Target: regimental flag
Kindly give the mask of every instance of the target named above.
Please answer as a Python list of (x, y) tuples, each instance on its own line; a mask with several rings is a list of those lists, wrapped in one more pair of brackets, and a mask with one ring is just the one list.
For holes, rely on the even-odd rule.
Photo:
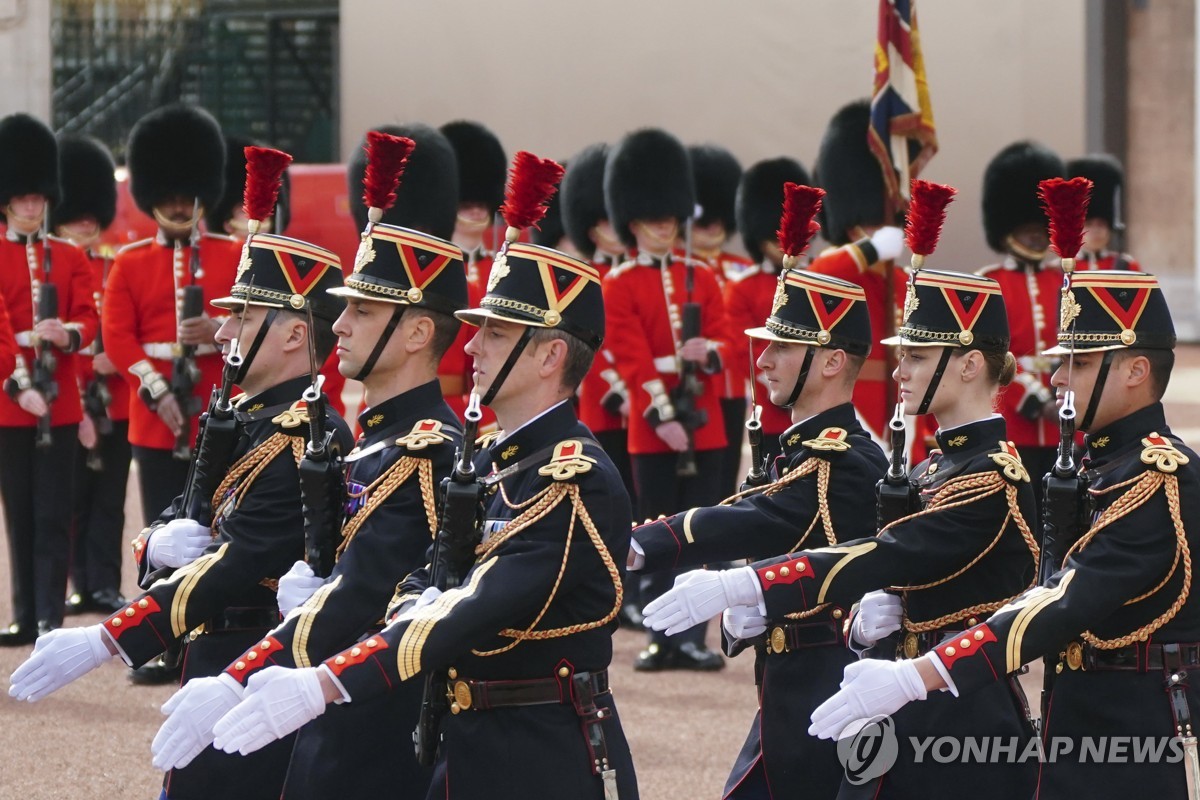
[(868, 144), (880, 163), (889, 199), (895, 209), (907, 204), (909, 185), (937, 151), (937, 139), (916, 17), (915, 0), (880, 0), (878, 34), (875, 52), (875, 75), (871, 106), (871, 123), (868, 132)]

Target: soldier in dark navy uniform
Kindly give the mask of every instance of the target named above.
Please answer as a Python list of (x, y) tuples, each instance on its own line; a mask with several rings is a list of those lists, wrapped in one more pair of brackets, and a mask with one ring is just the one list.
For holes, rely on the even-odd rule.
[[(865, 295), (860, 287), (837, 279), (798, 270), (785, 270), (779, 277), (775, 305), (764, 326), (745, 332), (767, 345), (757, 363), (766, 377), (771, 402), (790, 412), (794, 424), (780, 436), (782, 456), (770, 470), (769, 482), (747, 489), (716, 507), (694, 509), (634, 529), (631, 565), (643, 570), (696, 566), (747, 557), (758, 558), (870, 536), (875, 532), (875, 508), (866, 501), (888, 466), (883, 452), (858, 422), (850, 400), (857, 372), (873, 343)], [(833, 745), (797, 733), (797, 726), (841, 679), (843, 668), (855, 658), (843, 639), (847, 606), (829, 605), (802, 619), (777, 618), (744, 631), (737, 618), (727, 614), (725, 627), (730, 652), (754, 644), (761, 706), (725, 787), (724, 798), (767, 798), (791, 792), (799, 785), (807, 787), (805, 796), (831, 797), (843, 777)], [(807, 370), (803, 361), (808, 351), (816, 352)]]
[[(40, 639), (32, 657), (13, 673), (10, 695), (35, 701), (118, 655), (132, 667), (149, 661), (178, 639), (186, 637), (183, 679), (215, 675), (279, 621), (274, 585), (304, 549), (304, 526), (297, 466), (311, 433), (303, 393), (311, 384), (309, 342), (312, 335), (317, 359), (322, 361), (335, 344), (331, 326), (345, 304), (325, 291), (343, 284), (338, 258), (331, 252), (291, 238), (259, 233), (247, 242), (238, 280), (228, 297), (214, 300), (216, 306), (234, 312), (217, 332), (217, 343), (227, 350), (237, 337), (245, 360), (234, 377), (246, 393), (233, 406), (238, 433), (228, 470), (214, 494), (211, 527), (178, 515), (182, 496), (135, 542), (141, 584), (147, 591), (98, 625), (57, 631)], [(225, 796), (279, 798), (290, 751), (290, 740), (251, 758), (230, 757), (209, 747), (184, 768), (166, 774), (164, 795), (173, 800)], [(330, 410), (324, 426), (334, 433), (334, 447), (345, 453), (351, 444), (348, 427)], [(196, 537), (211, 542), (198, 558), (186, 552)]]
[[(366, 407), (357, 418), (363, 434), (348, 457), (348, 516), (336, 565), (328, 578), (320, 578), (301, 560), (280, 581), (280, 609), (286, 620), (228, 666), (223, 675), (192, 681), (171, 704), (173, 713), (154, 744), (156, 766), (165, 767), (183, 764), (212, 741), (212, 725), (241, 699), (246, 681), (264, 665), (310, 666), (377, 632), (398, 578), (424, 566), (431, 537), (437, 532), (437, 489), (452, 469), (454, 453), (461, 444), (461, 424), (442, 398), (436, 379), (438, 361), (457, 335), (460, 322), (452, 315), (468, 305), (461, 251), (452, 243), (409, 228), (375, 222), (367, 227), (354, 272), (333, 293), (347, 298), (348, 307), (334, 325), (342, 371), (363, 381)], [(410, 738), (417, 719), (422, 686), (416, 681), (401, 686), (378, 705), (348, 704), (334, 709), (298, 732), (283, 798), (329, 798), (349, 784), (374, 795), (425, 797), (431, 775), (413, 759)], [(403, 219), (419, 229), (436, 225), (437, 215), (455, 211), (455, 186), (426, 171), (419, 143), (407, 160), (418, 180), (405, 179), (397, 192)]]
[(365, 703), (428, 670), (446, 669), (452, 712), (446, 717), (430, 798), (637, 797), (636, 777), (607, 678), (632, 515), (618, 471), (576, 418), (570, 400), (604, 337), (604, 313), (598, 277), (593, 266), (540, 246), (514, 243), (516, 229), (510, 229), (510, 242), (496, 257), (481, 306), (458, 315), (479, 328), (468, 349), (474, 360), (476, 389), (493, 408), (505, 432), (485, 445), (474, 464), (488, 487), (483, 535), (462, 585), (438, 595), (423, 569), (402, 582), (400, 614), (381, 633), (308, 670), (267, 669), (250, 680), (248, 698), (216, 725), (217, 745), (246, 752), (324, 712), (327, 702)]
[[(944, 641), (922, 659), (897, 664), (866, 661), (847, 686), (826, 704), (813, 725), (832, 735), (848, 718), (890, 713), (909, 700), (950, 697), (932, 690), (945, 689), (959, 697), (958, 714), (969, 713), (967, 703), (1041, 655), (1056, 663), (1042, 731), (1049, 750), (1063, 736), (1074, 749), (1041, 766), (1036, 797), (1063, 798), (1078, 796), (1180, 798), (1196, 796), (1184, 774), (1196, 766), (1192, 722), (1200, 711), (1195, 672), (1200, 666), (1200, 610), (1192, 567), (1200, 530), (1200, 459), (1167, 426), (1161, 399), (1173, 369), (1175, 333), (1165, 299), (1153, 275), (1128, 271), (1076, 271), (1061, 304), (1058, 343), (1048, 354), (1067, 357), (1052, 378), (1061, 401), (1073, 391), (1087, 443), (1083, 472), (1088, 482), (1081, 535), (1074, 541), (1057, 541), (1046, 555), (1056, 572), (1040, 585), (993, 613), (990, 619)], [(1080, 757), (1083, 737), (1134, 737), (1122, 763), (1104, 764), (1105, 755), (1088, 761)], [(1144, 741), (1163, 743), (1180, 736), (1157, 762), (1133, 763), (1132, 748)], [(921, 690), (911, 697), (890, 690), (899, 672), (916, 672)], [(868, 685), (877, 692), (871, 699), (860, 690)]]
[[(999, 285), (987, 278), (922, 269), (914, 274), (904, 326), (883, 344), (901, 345), (897, 375), (905, 413), (927, 412), (937, 417), (939, 452), (917, 467), (912, 476), (920, 493), (920, 508), (881, 529), (877, 536), (798, 552), (722, 573), (691, 573), (646, 613), (651, 624), (673, 630), (732, 605), (758, 606), (771, 620), (832, 606), (847, 608), (866, 593), (889, 588), (893, 603), (879, 602), (879, 594), (869, 594), (849, 627), (855, 649), (875, 645), (881, 634), (901, 630), (900, 654), (917, 654), (934, 646), (949, 631), (962, 632), (1033, 584), (1039, 548), (1027, 520), (1032, 517), (1033, 490), (1015, 448), (1006, 441), (1004, 421), (993, 412), (996, 392), (1011, 379), (1016, 364), (1008, 350), (1009, 334)], [(895, 727), (901, 743), (897, 764), (883, 776), (856, 786), (844, 781), (838, 796), (929, 797), (939, 785), (958, 793), (969, 784), (972, 797), (1013, 798), (1032, 789), (1033, 764), (941, 764), (917, 760), (909, 737), (944, 736), (1001, 736), (1021, 742), (1032, 734), (1018, 688), (999, 682), (965, 706), (949, 697), (896, 717)]]

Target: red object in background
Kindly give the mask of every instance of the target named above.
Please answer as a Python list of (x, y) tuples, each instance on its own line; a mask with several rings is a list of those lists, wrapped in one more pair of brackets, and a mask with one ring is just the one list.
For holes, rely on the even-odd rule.
[[(345, 164), (293, 164), (287, 170), (291, 182), (290, 207), (290, 222), (285, 235), (327, 248), (339, 255), (344, 274), (351, 273), (360, 236), (349, 210), (346, 170)], [(118, 201), (116, 215), (102, 240), (116, 248), (156, 235), (157, 227), (153, 220), (137, 208), (129, 192), (128, 172), (120, 168), (117, 172)], [(325, 390), (340, 413), (344, 413), (342, 394), (347, 380), (338, 373), (336, 356), (332, 354), (320, 371), (326, 377)]]

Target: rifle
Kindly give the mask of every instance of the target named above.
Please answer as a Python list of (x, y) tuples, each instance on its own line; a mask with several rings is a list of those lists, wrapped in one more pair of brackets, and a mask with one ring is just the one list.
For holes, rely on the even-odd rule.
[[(465, 414), (465, 429), (461, 447), (456, 456), (456, 464), (451, 476), (442, 481), (440, 525), (433, 545), (430, 563), (430, 585), (444, 591), (458, 586), (474, 560), (474, 549), (480, 539), (482, 531), (482, 485), (477, 478), (473, 463), (475, 442), (481, 414), (478, 394), (472, 392)], [(418, 762), (424, 766), (430, 766), (435, 762), (440, 740), (440, 721), (449, 706), (445, 688), (448, 678), (446, 671), (440, 669), (427, 672), (422, 698), (419, 719), (412, 736)]]
[[(36, 345), (36, 354), (32, 376), (32, 387), (42, 395), (48, 406), (47, 412), (37, 420), (36, 447), (45, 448), (51, 446), (51, 412), (48, 407), (58, 398), (59, 388), (54, 374), (58, 363), (51, 344), (39, 339)], [(58, 303), (57, 286), (49, 282), (50, 268), (50, 247), (48, 241), (44, 241), (45, 259), (44, 263), (45, 281), (40, 285), (37, 312), (37, 321), (58, 318)]]
[[(82, 396), (84, 411), (92, 421), (98, 436), (107, 436), (113, 432), (113, 423), (107, 412), (113, 399), (104, 376), (94, 373), (85, 386)], [(86, 466), (89, 470), (100, 472), (103, 468), (103, 463), (99, 448), (99, 441), (96, 446), (87, 451)], [(93, 344), (93, 354), (98, 355), (104, 352), (101, 331), (97, 330), (97, 334)]]
[(739, 491), (744, 491), (767, 484), (769, 476), (763, 464), (762, 447), (762, 426), (761, 422), (762, 406), (755, 402), (755, 386), (756, 382), (754, 353), (752, 340), (748, 340), (748, 346), (750, 365), (751, 406), (753, 411), (745, 424), (750, 450), (750, 463), (747, 476)]
[(885, 477), (879, 480), (876, 486), (877, 530), (881, 530), (889, 524), (916, 511), (918, 504), (916, 488), (909, 479), (906, 468), (905, 448), (906, 444), (905, 427), (902, 404), (898, 403), (889, 424), (891, 447), (891, 461)]
[(238, 337), (232, 340), (223, 370), (221, 388), (213, 390), (208, 410), (200, 416), (196, 450), (190, 464), (182, 500), (176, 512), (176, 518), (187, 518), (203, 524), (212, 525), (212, 498), (229, 465), (237, 438), (237, 429), (231, 398), (233, 385), (244, 360), (240, 350), (240, 342), (245, 319), (245, 309), (243, 309)]
[[(187, 460), (191, 459), (190, 434), (190, 418), (201, 410), (200, 402), (194, 395), (194, 390), (202, 375), (196, 363), (197, 345), (181, 345), (177, 356), (173, 359), (170, 389), (177, 401), (184, 423), (180, 432), (177, 436), (173, 453), (173, 457), (179, 460)], [(203, 288), (196, 283), (184, 287), (180, 315), (180, 319), (189, 319), (203, 315)]]
[(1059, 568), (1063, 555), (1087, 529), (1090, 503), (1087, 474), (1078, 472), (1073, 453), (1076, 415), (1073, 391), (1068, 390), (1059, 411), (1060, 440), (1057, 457), (1051, 470), (1043, 479), (1042, 486), (1043, 493), (1041, 557), (1039, 563), (1039, 583), (1045, 583)]
[[(700, 368), (695, 362), (680, 359), (680, 378), (672, 399), (676, 412), (676, 418), (682, 423), (688, 434), (688, 448), (679, 455), (676, 471), (678, 477), (691, 477), (698, 473), (695, 457), (694, 432), (707, 423), (707, 412), (696, 407), (696, 399), (704, 392), (704, 386), (698, 374)], [(699, 303), (688, 301), (683, 304), (682, 315), (681, 341), (684, 342), (701, 335), (701, 307)], [(693, 267), (688, 265), (687, 296), (691, 296)]]
[(322, 392), (324, 376), (319, 374), (313, 338), (314, 328), (311, 307), (308, 307), (308, 336), (311, 383), (302, 396), (306, 403), (310, 433), (308, 445), (298, 467), (303, 507), (305, 560), (317, 577), (328, 577), (333, 570), (341, 528), (345, 486), (340, 455), (332, 444), (333, 432), (325, 427), (326, 402)]

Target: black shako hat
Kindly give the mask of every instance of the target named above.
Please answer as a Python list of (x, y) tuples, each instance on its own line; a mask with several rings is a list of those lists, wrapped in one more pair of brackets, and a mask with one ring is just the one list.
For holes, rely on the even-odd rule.
[(764, 326), (745, 330), (746, 335), (758, 339), (787, 343), (798, 343), (843, 350), (854, 355), (866, 356), (872, 348), (872, 335), (865, 293), (862, 287), (840, 279), (804, 270), (790, 269), (780, 273), (771, 313)]
[(1003, 353), (1009, 351), (1010, 335), (1004, 300), (999, 284), (994, 279), (961, 273), (922, 269), (916, 272), (910, 280), (904, 308), (904, 320), (897, 334), (880, 342), (885, 345), (900, 345), (910, 347), (961, 347)]

